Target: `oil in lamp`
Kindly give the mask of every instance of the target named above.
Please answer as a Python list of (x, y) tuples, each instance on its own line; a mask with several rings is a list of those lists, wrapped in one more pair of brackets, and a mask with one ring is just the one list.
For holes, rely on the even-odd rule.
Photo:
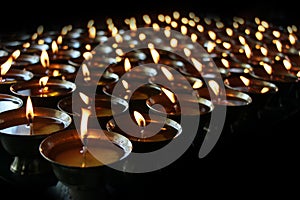
[[(37, 184), (43, 184), (48, 181), (50, 181), (52, 185), (53, 178), (51, 178), (51, 166), (40, 156), (39, 149), (39, 145), (42, 140), (48, 136), (67, 128), (71, 122), (71, 117), (67, 114), (58, 110), (44, 107), (33, 107), (30, 97), (27, 97), (26, 106), (17, 109), (9, 110), (0, 113), (1, 124), (0, 125), (1, 142), (3, 147), (12, 158), (12, 162), (8, 164), (9, 172), (11, 177), (10, 178), (17, 182), (23, 183), (27, 181)], [(45, 178), (46, 181), (40, 181)]]
[(57, 189), (63, 190), (66, 186), (69, 192), (69, 197), (81, 199), (93, 199), (105, 192), (105, 185), (108, 177), (112, 176), (116, 172), (110, 165), (120, 164), (125, 166), (124, 161), (130, 155), (132, 148), (132, 144), (129, 139), (119, 133), (95, 128), (90, 128), (89, 123), (91, 113), (89, 108), (83, 107), (80, 120), (80, 125), (79, 129), (68, 129), (52, 135), (44, 139), (40, 144), (39, 151), (46, 161), (51, 164), (54, 173), (61, 184), (57, 184)]

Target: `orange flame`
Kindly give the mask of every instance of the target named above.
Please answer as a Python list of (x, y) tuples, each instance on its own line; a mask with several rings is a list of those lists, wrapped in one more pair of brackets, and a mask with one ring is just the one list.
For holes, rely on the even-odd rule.
[(161, 70), (166, 77), (169, 81), (173, 81), (174, 80), (174, 76), (173, 75), (166, 67), (162, 66), (161, 65)]
[(29, 123), (32, 123), (34, 116), (34, 114), (32, 102), (30, 96), (27, 97), (26, 108), (26, 117)]
[(49, 57), (47, 51), (46, 50), (42, 50), (42, 52), (40, 58), (41, 63), (43, 67), (48, 68), (50, 65)]
[(146, 121), (144, 117), (143, 118), (142, 114), (137, 111), (134, 111), (134, 116), (136, 121), (138, 125), (138, 126), (142, 127), (146, 126)]
[(169, 90), (165, 88), (161, 88), (163, 92), (169, 99), (172, 103), (175, 103), (176, 101), (175, 94)]
[(125, 58), (124, 63), (124, 68), (125, 72), (129, 72), (127, 71), (131, 70), (131, 66), (129, 58)]
[(11, 55), (6, 61), (6, 62), (3, 63), (0, 67), (1, 76), (5, 75), (10, 68), (12, 64), (13, 58)]
[(250, 82), (251, 81), (247, 78), (243, 76), (240, 76), (240, 80), (241, 79), (245, 86), (249, 86)]
[(52, 41), (51, 46), (53, 54), (57, 54), (58, 52), (58, 46), (56, 42), (57, 41)]

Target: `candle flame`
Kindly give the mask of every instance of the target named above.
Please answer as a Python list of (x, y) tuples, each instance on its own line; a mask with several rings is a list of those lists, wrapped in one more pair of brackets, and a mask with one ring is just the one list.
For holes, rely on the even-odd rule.
[(263, 66), (266, 72), (270, 75), (272, 74), (272, 68), (269, 64), (265, 63), (262, 63)]
[(245, 86), (249, 86), (250, 82), (251, 81), (247, 78), (243, 76), (240, 76), (240, 80), (241, 79)]
[(43, 76), (45, 77), (41, 77), (39, 80), (39, 84), (41, 87), (45, 87), (49, 79), (49, 77), (47, 76)]
[(12, 64), (13, 58), (11, 55), (0, 67), (1, 76), (5, 75), (10, 68)]
[(227, 68), (231, 67), (230, 66), (229, 61), (224, 58), (222, 58), (221, 61), (223, 65)]
[(21, 51), (20, 50), (16, 50), (11, 54), (13, 55), (11, 55), (14, 60), (18, 58), (20, 55)]
[(173, 81), (174, 80), (174, 76), (173, 75), (166, 67), (162, 66), (161, 65), (161, 70), (166, 77), (169, 81)]
[(278, 40), (276, 40), (275, 43), (276, 47), (279, 52), (282, 52), (282, 43)]
[(56, 42), (57, 41), (52, 41), (51, 46), (53, 54), (57, 54), (58, 52), (58, 46)]
[(142, 127), (146, 126), (146, 121), (144, 117), (143, 118), (142, 114), (137, 111), (134, 111), (134, 117), (138, 125), (138, 126)]
[(213, 40), (216, 40), (216, 33), (210, 30), (208, 32), (209, 37)]
[(46, 50), (42, 50), (41, 56), (40, 57), (40, 61), (43, 67), (48, 68), (50, 65), (49, 57), (47, 51)]
[(156, 65), (158, 63), (160, 59), (160, 55), (156, 49), (152, 47), (150, 47), (150, 52), (153, 60)]
[(86, 63), (82, 64), (82, 74), (83, 72), (84, 81), (90, 81), (91, 80), (90, 73), (90, 72), (86, 64), (84, 64)]
[(125, 58), (124, 63), (124, 68), (125, 72), (129, 72), (127, 71), (131, 70), (131, 66), (129, 58)]
[(144, 16), (143, 14), (143, 19), (146, 24), (149, 25), (151, 24), (151, 19), (149, 15), (145, 14)]
[(87, 137), (88, 130), (87, 126), (88, 128), (88, 121), (90, 114), (91, 116), (91, 112), (90, 110), (85, 108), (81, 108), (82, 113), (80, 127), (80, 134), (82, 139)]
[(85, 94), (81, 92), (79, 92), (79, 95), (83, 102), (87, 105), (89, 105), (89, 97)]
[(214, 80), (209, 80), (208, 83), (213, 92), (216, 96), (218, 96), (220, 92), (220, 87), (218, 83)]
[(169, 90), (165, 88), (161, 88), (163, 92), (169, 99), (172, 103), (175, 103), (176, 101), (175, 94)]
[(261, 90), (261, 92), (262, 94), (268, 92), (269, 90), (269, 88), (265, 87), (264, 86)]
[(92, 26), (88, 28), (89, 36), (89, 38), (94, 39), (95, 39), (96, 35), (96, 30), (95, 26)]
[(30, 96), (27, 97), (26, 108), (26, 117), (29, 123), (32, 123), (34, 116), (34, 114), (32, 102)]
[(196, 80), (193, 84), (192, 88), (194, 89), (198, 89), (202, 87), (203, 86), (203, 82), (200, 80)]
[(178, 44), (178, 40), (174, 38), (173, 37), (170, 41), (170, 46), (174, 48), (176, 48)]
[(196, 69), (200, 72), (202, 71), (202, 63), (200, 62), (196, 59), (192, 57), (191, 60), (193, 63)]
[(292, 64), (291, 63), (288, 59), (284, 59), (283, 61), (284, 67), (288, 70), (290, 70), (292, 68)]
[(257, 31), (255, 34), (255, 35), (257, 39), (257, 40), (261, 41), (263, 38), (263, 34), (261, 32)]
[(293, 34), (289, 34), (289, 40), (292, 45), (294, 45), (296, 43), (297, 39), (297, 37)]
[(251, 50), (251, 49), (248, 44), (246, 44), (244, 45), (246, 57), (249, 58), (250, 58), (252, 53)]
[(267, 48), (263, 47), (260, 47), (261, 53), (265, 56), (267, 56), (268, 52)]
[(246, 41), (244, 37), (243, 36), (239, 36), (238, 38), (240, 43), (243, 45), (247, 44), (246, 43)]
[(211, 41), (208, 41), (207, 44), (207, 49), (208, 53), (211, 53), (214, 49), (216, 47), (216, 43)]

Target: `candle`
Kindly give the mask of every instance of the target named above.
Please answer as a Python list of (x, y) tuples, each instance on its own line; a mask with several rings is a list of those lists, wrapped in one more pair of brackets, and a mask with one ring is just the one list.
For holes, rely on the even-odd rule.
[(29, 81), (22, 83), (17, 83), (13, 84), (10, 88), (11, 92), (19, 97), (23, 100), (29, 96), (31, 96), (34, 103), (37, 106), (53, 107), (53, 108), (57, 106), (57, 102), (62, 98), (66, 96), (70, 95), (75, 91), (76, 87), (76, 85), (72, 82), (64, 80), (62, 80), (54, 78), (50, 78), (46, 76), (43, 77), (39, 79), (33, 79)]
[[(113, 116), (118, 115), (122, 113), (128, 109), (128, 102), (121, 98), (108, 95), (104, 94), (98, 94), (93, 96), (95, 97), (90, 97), (86, 95), (83, 93), (79, 92), (77, 95), (77, 93), (67, 97), (61, 99), (58, 103), (58, 108), (74, 117), (80, 117), (81, 113), (81, 112), (80, 108), (86, 105), (85, 101), (86, 102), (88, 103), (88, 107), (92, 105), (95, 110), (96, 111), (91, 114), (91, 117), (96, 117), (100, 123), (101, 127), (106, 128), (106, 124), (108, 120), (110, 120)], [(112, 105), (114, 109), (111, 109)]]
[[(76, 198), (81, 197), (85, 198), (98, 196), (100, 191), (104, 188), (108, 177), (113, 176), (116, 171), (108, 166), (121, 163), (130, 155), (132, 148), (132, 143), (125, 137), (115, 132), (110, 132), (105, 130), (89, 129), (87, 131), (88, 136), (85, 140), (88, 145), (86, 149), (83, 148), (84, 143), (81, 137), (78, 135), (82, 134), (75, 129), (69, 129), (50, 136), (43, 140), (40, 145), (40, 152), (47, 162), (50, 162), (55, 175), (61, 184), (67, 188), (69, 192), (69, 196)], [(82, 188), (79, 191), (78, 188)]]
[(31, 100), (28, 96), (26, 107), (10, 110), (0, 113), (0, 127), (1, 141), (4, 148), (13, 158), (13, 161), (10, 165), (10, 169), (14, 174), (23, 176), (24, 175), (37, 175), (45, 173), (49, 173), (49, 167), (41, 158), (38, 149), (40, 143), (45, 137), (62, 130), (68, 127), (71, 122), (71, 117), (67, 114), (58, 110), (44, 107), (33, 107)]
[[(182, 131), (181, 125), (175, 121), (171, 119), (162, 117), (158, 115), (151, 115), (151, 119), (149, 114), (136, 111), (133, 111), (129, 116), (126, 114), (122, 114), (118, 116), (118, 121), (115, 120), (115, 118), (110, 120), (107, 124), (107, 130), (110, 131), (117, 132), (127, 137), (132, 143), (133, 147), (132, 152), (147, 152), (154, 151), (161, 148), (180, 135)], [(133, 124), (131, 120), (134, 120)], [(120, 124), (116, 122), (122, 122)], [(123, 128), (126, 126), (126, 129)]]
[(15, 109), (22, 107), (23, 103), (22, 99), (19, 98), (8, 94), (0, 94), (0, 113), (10, 110)]

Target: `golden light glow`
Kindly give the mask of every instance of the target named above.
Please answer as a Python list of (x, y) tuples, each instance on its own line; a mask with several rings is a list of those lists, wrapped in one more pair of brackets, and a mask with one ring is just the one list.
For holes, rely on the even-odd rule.
[(208, 53), (211, 53), (214, 49), (216, 47), (216, 43), (212, 42), (213, 41), (208, 41), (207, 44), (207, 48), (206, 46)]
[(170, 41), (170, 45), (171, 47), (176, 48), (178, 44), (178, 40), (176, 38), (172, 38)]
[(243, 76), (240, 76), (241, 81), (243, 82), (245, 86), (249, 86), (250, 84), (250, 80), (247, 78)]
[(88, 121), (90, 114), (91, 116), (91, 112), (90, 110), (85, 108), (81, 108), (82, 113), (81, 117), (80, 130), (80, 135), (82, 139), (87, 137), (88, 133)]
[(275, 44), (277, 48), (278, 51), (281, 52), (282, 52), (282, 44), (279, 40), (275, 40)]
[(150, 25), (151, 23), (151, 19), (149, 15), (145, 14), (144, 16), (143, 14), (143, 19), (145, 23), (145, 24)]
[(130, 58), (125, 58), (124, 63), (124, 68), (125, 72), (129, 72), (127, 71), (131, 70), (131, 65), (129, 59)]
[(275, 30), (272, 32), (272, 33), (274, 37), (279, 38), (281, 34), (279, 31)]
[(5, 75), (10, 68), (12, 64), (13, 58), (11, 55), (0, 67), (1, 76)]
[(288, 59), (284, 59), (283, 61), (284, 67), (288, 70), (290, 70), (292, 68), (292, 64), (291, 63)]
[(181, 33), (184, 35), (186, 35), (188, 30), (186, 26), (182, 25), (181, 28)]
[(84, 79), (84, 81), (90, 81), (91, 80), (90, 73), (90, 72), (86, 64), (84, 62), (82, 65), (82, 71)]
[(198, 37), (197, 34), (193, 33), (192, 32), (191, 37), (192, 42), (197, 42)]
[(209, 86), (212, 90), (215, 95), (218, 96), (220, 92), (220, 87), (218, 83), (214, 80), (209, 80), (208, 83)]
[(48, 54), (46, 50), (42, 50), (40, 58), (40, 61), (43, 67), (48, 68), (50, 66), (50, 62)]
[(189, 57), (191, 54), (191, 53), (190, 49), (189, 49), (185, 47), (183, 50), (185, 55), (185, 56)]
[(248, 44), (246, 44), (244, 45), (246, 57), (249, 58), (251, 57), (252, 53), (251, 49)]
[(90, 98), (85, 94), (81, 92), (79, 92), (79, 95), (83, 102), (87, 105), (89, 105)]
[(153, 60), (156, 65), (158, 63), (160, 59), (160, 55), (157, 50), (153, 47), (150, 47), (150, 52)]
[(208, 33), (209, 37), (213, 40), (216, 40), (216, 33), (213, 31), (209, 30)]
[(231, 37), (232, 35), (233, 37), (233, 30), (230, 28), (226, 28), (226, 34)]
[(294, 45), (296, 43), (297, 39), (297, 37), (293, 34), (289, 34), (289, 40), (292, 45)]
[(229, 49), (231, 48), (231, 44), (228, 42), (224, 42), (222, 43), (224, 48), (228, 50)]
[(229, 61), (224, 58), (222, 58), (221, 61), (224, 66), (224, 67), (229, 68), (230, 66)]
[(34, 112), (32, 103), (31, 98), (30, 96), (27, 97), (26, 106), (26, 117), (29, 123), (33, 123), (32, 122), (34, 118)]
[(255, 34), (255, 36), (257, 39), (257, 40), (261, 41), (263, 38), (263, 34), (261, 32), (257, 31)]
[(20, 50), (16, 50), (11, 54), (13, 55), (11, 55), (14, 60), (18, 58), (20, 56), (21, 52)]
[(41, 87), (45, 87), (49, 79), (49, 76), (44, 76), (39, 79), (39, 84)]
[(260, 47), (261, 53), (265, 56), (267, 56), (268, 52), (267, 48), (263, 47)]
[(261, 90), (262, 95), (263, 93), (267, 93), (269, 90), (269, 88), (265, 87), (264, 86)]
[(246, 43), (246, 41), (244, 37), (243, 36), (239, 36), (238, 38), (240, 43), (243, 45), (247, 44)]
[(120, 81), (122, 82), (123, 87), (127, 90), (129, 89), (129, 85), (127, 81), (125, 80)]
[(165, 88), (161, 88), (163, 92), (173, 104), (174, 103), (176, 102), (175, 94), (169, 90)]
[(265, 63), (262, 63), (263, 66), (266, 72), (270, 75), (272, 74), (272, 68), (269, 64)]
[(191, 60), (193, 64), (198, 71), (199, 72), (203, 71), (202, 70), (202, 66), (203, 66), (201, 62), (196, 59), (192, 57)]
[(174, 81), (174, 76), (173, 75), (166, 67), (162, 66), (161, 65), (161, 70), (165, 76), (169, 81)]
[(58, 52), (58, 46), (56, 42), (57, 41), (52, 41), (51, 46), (53, 54), (57, 54)]
[(193, 84), (192, 88), (194, 89), (198, 89), (202, 87), (203, 86), (203, 82), (200, 80), (196, 80)]
[(96, 27), (94, 26), (90, 26), (88, 29), (89, 34), (89, 38), (91, 39), (95, 39), (96, 35)]
[(146, 125), (146, 121), (144, 117), (143, 118), (142, 114), (137, 111), (135, 111), (134, 112), (133, 111), (134, 117), (139, 127), (145, 127)]

